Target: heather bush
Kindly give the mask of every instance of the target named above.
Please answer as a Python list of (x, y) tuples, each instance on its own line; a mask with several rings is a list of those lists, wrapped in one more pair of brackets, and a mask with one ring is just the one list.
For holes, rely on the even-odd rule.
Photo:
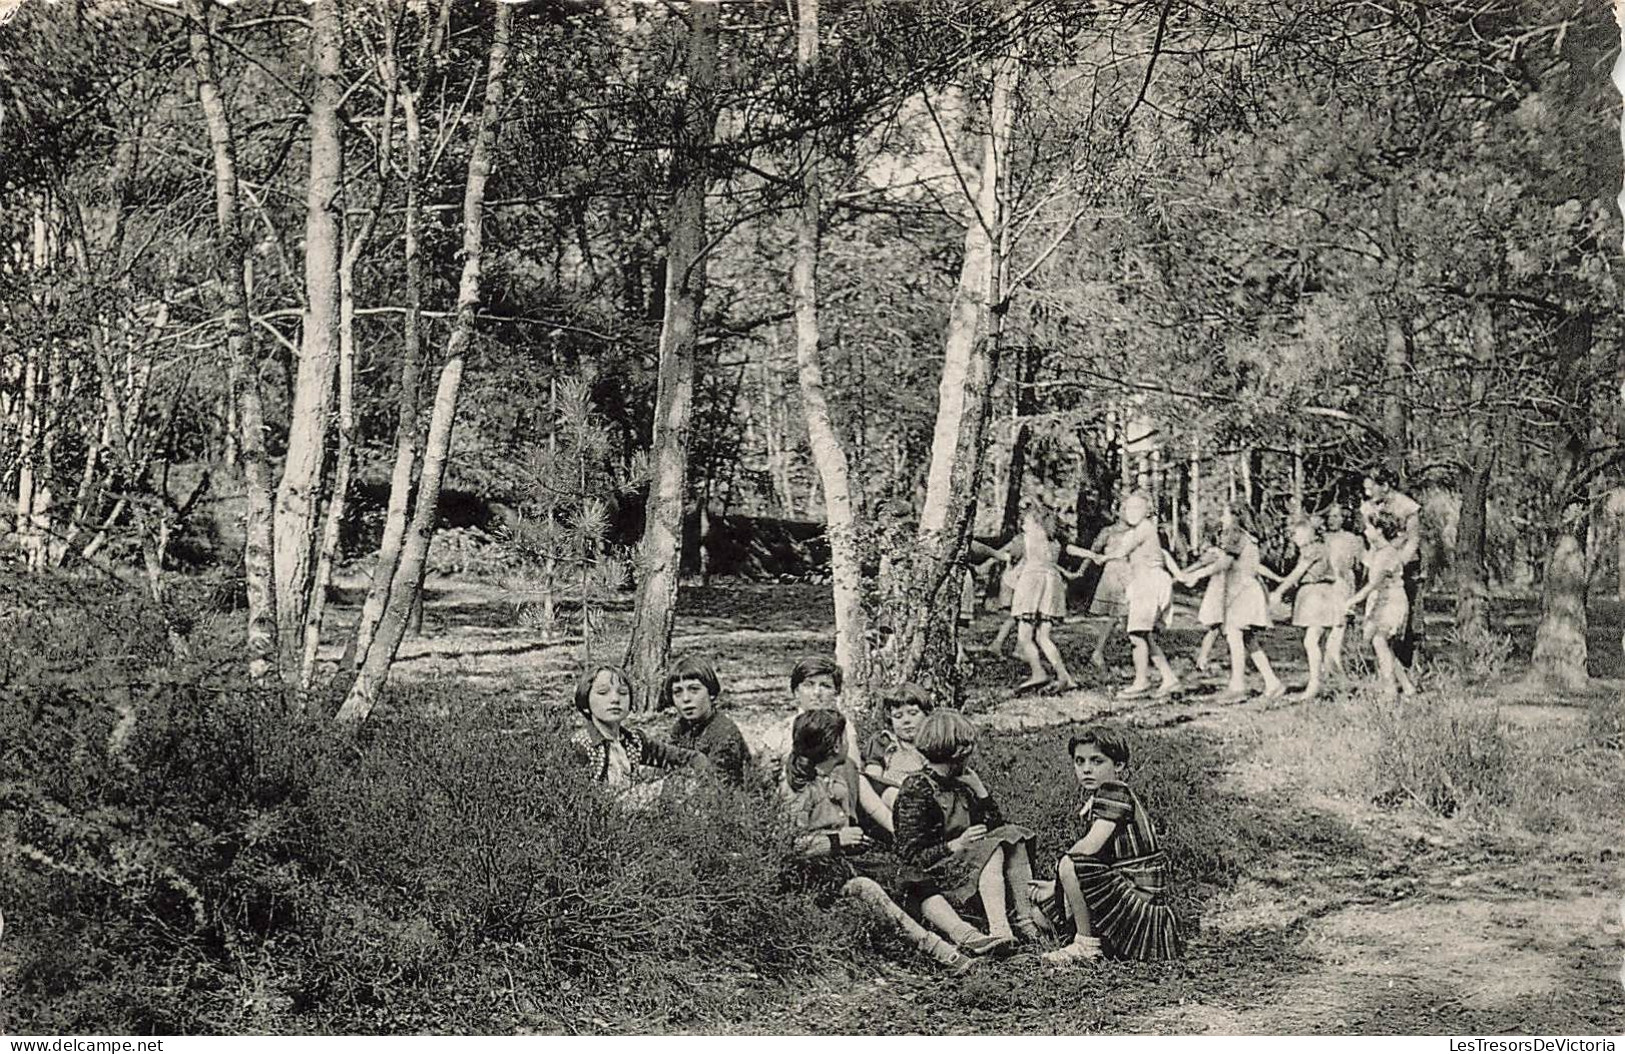
[[(592, 1027), (591, 1018), (671, 1027), (700, 1013), (724, 1015), (750, 984), (769, 984), (809, 963), (856, 968), (882, 939), (851, 912), (825, 912), (783, 883), (790, 836), (765, 794), (676, 775), (648, 811), (629, 813), (570, 763), (565, 718), (540, 714), (520, 728), (505, 727), (495, 708), (445, 682), (395, 694), (387, 714), (355, 735), (275, 694), (228, 681), (176, 682), (164, 623), (121, 612), (120, 599), (91, 592), (82, 611), (60, 597), (51, 648), (23, 631), (0, 643), (0, 666), (12, 677), (0, 702), (0, 899), (7, 911), (6, 939), (0, 943), (0, 1030), (45, 1033), (501, 1031)], [(141, 686), (116, 704), (106, 690), (118, 678)], [(90, 679), (56, 675), (85, 668), (103, 671)]]

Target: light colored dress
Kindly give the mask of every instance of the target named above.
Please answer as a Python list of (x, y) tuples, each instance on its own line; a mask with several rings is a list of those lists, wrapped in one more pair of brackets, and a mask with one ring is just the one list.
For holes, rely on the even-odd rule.
[(1336, 575), (1329, 558), (1325, 542), (1313, 542), (1300, 553), (1300, 559), (1308, 565), (1298, 582), (1292, 613), (1292, 625), (1300, 627), (1333, 627), (1341, 624), (1346, 616), (1345, 606), (1348, 594), (1338, 589)]
[(1058, 544), (1050, 539), (1043, 530), (1029, 525), (1024, 528), (1024, 554), (1020, 575), (1016, 582), (1011, 607), (1011, 616), (1019, 620), (1037, 622), (1058, 620), (1066, 614), (1066, 588), (1058, 563)]
[[(1102, 569), (1091, 603), (1091, 614), (1102, 617), (1119, 617), (1129, 613), (1130, 607), (1128, 594), (1130, 571), (1126, 561), (1121, 559), (1109, 559), (1102, 564)], [(1107, 526), (1097, 533), (1090, 547), (1094, 552), (1105, 554), (1112, 548), (1112, 544), (1131, 529), (1126, 525), (1118, 522)]]
[(1364, 612), (1364, 632), (1367, 637), (1375, 636), (1392, 637), (1399, 635), (1406, 625), (1409, 613), (1409, 602), (1405, 592), (1402, 572), (1404, 561), (1403, 552), (1387, 545), (1372, 551), (1367, 558), (1369, 581), (1381, 581), (1367, 597)]
[(1127, 629), (1129, 633), (1151, 632), (1166, 626), (1172, 607), (1172, 578), (1167, 572), (1155, 521), (1148, 517), (1122, 535), (1114, 542), (1113, 553), (1121, 553), (1124, 565), (1128, 570), (1127, 597)]
[(1333, 588), (1343, 608), (1343, 615), (1335, 625), (1341, 624), (1347, 618), (1346, 601), (1356, 593), (1355, 569), (1361, 562), (1364, 550), (1363, 543), (1359, 536), (1349, 531), (1328, 532), (1325, 538), (1326, 555), (1334, 576)]
[(1261, 560), (1258, 544), (1251, 535), (1242, 531), (1223, 548), (1232, 559), (1228, 567), (1220, 574), (1224, 579), (1224, 611), (1223, 624), (1226, 629), (1267, 628), (1271, 623), (1268, 611), (1267, 595), (1259, 575)]

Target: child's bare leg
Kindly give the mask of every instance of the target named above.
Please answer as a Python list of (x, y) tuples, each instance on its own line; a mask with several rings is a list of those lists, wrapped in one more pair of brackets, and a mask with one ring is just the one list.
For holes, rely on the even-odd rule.
[(1032, 878), (1032, 867), (1027, 844), (1023, 843), (1009, 849), (1004, 870), (1017, 927), (1021, 931), (1021, 935), (1030, 939), (1036, 935), (1035, 913), (1031, 898), (1028, 893)]
[(1225, 635), (1229, 653), (1230, 671), (1228, 690), (1235, 693), (1245, 693), (1246, 689), (1245, 673), (1246, 667), (1246, 648), (1243, 629), (1237, 628), (1226, 628)]
[(1058, 684), (1064, 687), (1076, 686), (1076, 682), (1065, 663), (1058, 648), (1054, 643), (1051, 636), (1051, 623), (1045, 622), (1038, 626), (1036, 635), (1037, 645), (1056, 672)]
[(1395, 669), (1396, 665), (1388, 637), (1375, 633), (1372, 637), (1372, 644), (1378, 666), (1380, 682), (1386, 694), (1392, 695), (1396, 689)]
[(1308, 667), (1308, 680), (1302, 696), (1305, 700), (1316, 695), (1320, 687), (1322, 667), (1320, 640), (1323, 628), (1310, 626), (1305, 628), (1304, 645)]
[(1344, 671), (1342, 654), (1346, 630), (1346, 622), (1333, 626), (1328, 635), (1325, 654), (1324, 668), (1327, 673), (1341, 675)]
[(978, 876), (978, 889), (987, 919), (989, 934), (995, 938), (1007, 938), (1013, 936), (1007, 902), (1007, 887), (1004, 871), (1006, 856), (1002, 847), (993, 851)]
[(989, 647), (990, 652), (1003, 655), (1003, 649), (1011, 631), (1017, 624), (1015, 619), (1007, 616), (1001, 623)]
[(1158, 672), (1162, 690), (1171, 691), (1178, 686), (1179, 680), (1155, 636), (1147, 633), (1145, 637), (1148, 646), (1151, 662)]
[(883, 803), (889, 809), (893, 808), (896, 800), (899, 794), (900, 788), (896, 787), (888, 787), (881, 792), (880, 796)]
[(1134, 679), (1128, 691), (1142, 691), (1149, 687), (1149, 647), (1145, 633), (1129, 633), (1133, 657)]
[(1093, 935), (1089, 909), (1082, 892), (1075, 865), (1070, 856), (1063, 856), (1057, 865), (1057, 881), (1063, 892), (1068, 912), (1074, 920), (1076, 930), (1073, 940), (1068, 946), (1042, 956), (1044, 960), (1053, 964), (1062, 964), (1079, 959), (1097, 958), (1100, 953), (1099, 941)]
[(1032, 687), (1045, 682), (1048, 678), (1039, 658), (1039, 652), (1034, 643), (1034, 624), (1024, 618), (1019, 623), (1017, 631), (1017, 643), (1018, 655), (1029, 664), (1029, 679), (1021, 687)]
[(939, 894), (926, 898), (920, 905), (921, 914), (930, 924), (943, 933), (956, 944), (963, 944), (980, 939), (986, 939), (985, 935), (965, 921), (945, 898)]
[(1196, 668), (1200, 671), (1206, 673), (1210, 664), (1212, 650), (1220, 634), (1220, 627), (1214, 626), (1208, 628), (1203, 637), (1195, 662)]
[(1104, 649), (1114, 624), (1115, 619), (1106, 619), (1101, 621), (1096, 632), (1090, 658), (1091, 665), (1098, 669), (1105, 669)]
[(1389, 647), (1389, 652), (1392, 659), (1392, 670), (1400, 692), (1407, 696), (1416, 695), (1416, 689), (1406, 665), (1396, 660), (1398, 656), (1394, 654), (1391, 641), (1385, 641)]
[(1274, 672), (1270, 662), (1256, 634), (1251, 631), (1244, 631), (1245, 640), (1251, 660), (1264, 679), (1266, 695), (1277, 695), (1284, 692), (1284, 687)]

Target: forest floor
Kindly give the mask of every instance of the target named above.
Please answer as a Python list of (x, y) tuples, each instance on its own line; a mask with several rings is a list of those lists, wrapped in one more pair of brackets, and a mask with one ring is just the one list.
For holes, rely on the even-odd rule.
[[(1024, 674), (1015, 661), (980, 656), (967, 705), (995, 734), (1064, 737), (1063, 725), (1108, 718), (1156, 735), (1198, 737), (1214, 752), (1213, 792), (1240, 803), (1269, 834), (1244, 872), (1208, 896), (1186, 960), (1176, 964), (1118, 964), (1059, 971), (1021, 955), (960, 980), (946, 978), (923, 961), (900, 957), (876, 977), (854, 980), (839, 971), (810, 970), (803, 988), (754, 991), (720, 1020), (696, 1019), (683, 1026), (701, 1032), (929, 1033), (994, 1032), (1242, 1033), (1615, 1034), (1625, 1030), (1625, 809), (1620, 806), (1625, 760), (1587, 738), (1592, 703), (1621, 695), (1618, 623), (1605, 615), (1594, 633), (1593, 695), (1559, 697), (1521, 687), (1516, 657), (1503, 675), (1470, 694), (1471, 705), (1495, 713), (1514, 746), (1513, 779), (1537, 779), (1550, 786), (1511, 809), (1445, 819), (1419, 808), (1375, 803), (1346, 720), (1358, 697), (1345, 691), (1309, 704), (1210, 701), (1221, 684), (1189, 670), (1199, 635), (1189, 611), (1180, 611), (1167, 648), (1196, 689), (1170, 702), (1113, 703), (1111, 687), (1126, 683), (1127, 648), (1119, 635), (1108, 649), (1110, 669), (1064, 697), (1013, 699), (1009, 690)], [(798, 654), (831, 648), (833, 621), (827, 587), (730, 584), (684, 590), (673, 651), (698, 650), (716, 661), (733, 716), (751, 741), (788, 719), (786, 673)], [(581, 659), (577, 646), (549, 643), (517, 621), (497, 590), (471, 581), (430, 581), (425, 633), (405, 643), (396, 677), (454, 679), (499, 695), (515, 713), (564, 706)], [(1284, 627), (1267, 634), (1267, 649), (1290, 687), (1302, 686), (1303, 666), (1298, 634)], [(1090, 623), (1062, 625), (1056, 639), (1077, 674), (1086, 676)], [(1527, 656), (1532, 613), (1514, 606), (1498, 614), (1516, 655)], [(610, 613), (598, 656), (619, 657), (625, 613)], [(621, 1021), (613, 1031), (671, 1031), (671, 1023)], [(990, 639), (997, 619), (987, 615), (969, 632), (977, 642)], [(1448, 675), (1424, 674), (1424, 692)], [(339, 604), (339, 618), (354, 618), (353, 604)]]

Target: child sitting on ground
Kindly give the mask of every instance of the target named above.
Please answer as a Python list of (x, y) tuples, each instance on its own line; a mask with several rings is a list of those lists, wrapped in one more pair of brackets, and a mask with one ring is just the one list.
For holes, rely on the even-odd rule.
[(1148, 813), (1126, 783), (1130, 753), (1127, 742), (1117, 730), (1094, 725), (1071, 737), (1069, 748), (1075, 779), (1089, 797), (1081, 811), (1084, 834), (1057, 863), (1057, 880), (1031, 883), (1033, 899), (1043, 910), (1042, 919), (1053, 928), (1062, 929), (1070, 918), (1074, 935), (1070, 943), (1041, 957), (1056, 966), (1101, 956), (1103, 949), (1118, 958), (1142, 960), (1174, 958), (1184, 950), (1177, 919), (1166, 898), (1168, 867)]
[[(968, 718), (952, 710), (937, 710), (926, 718), (914, 742), (927, 763), (925, 768), (905, 778), (894, 811), (897, 850), (904, 867), (900, 886), (919, 903), (924, 918), (972, 955), (1006, 954), (1014, 949), (1017, 934), (1030, 941), (1039, 935), (1027, 889), (1031, 879), (1032, 831), (1005, 821), (989, 790), (968, 762), (975, 748), (977, 729)], [(990, 931), (983, 934), (963, 919), (958, 910), (979, 897)], [(1010, 891), (1016, 891), (1012, 924)]]
[(874, 845), (859, 823), (865, 815), (882, 829), (891, 830), (892, 815), (844, 754), (847, 721), (838, 710), (813, 708), (798, 715), (793, 724), (793, 744), (780, 785), (780, 794), (798, 831), (796, 846), (804, 861), (799, 875), (811, 886), (817, 903), (831, 903), (835, 891), (857, 900), (901, 930), (914, 946), (958, 972), (971, 968), (971, 961), (949, 942), (928, 931), (902, 909), (885, 890), (896, 882), (896, 859)]
[(630, 679), (624, 671), (612, 666), (599, 666), (584, 672), (575, 684), (574, 705), (584, 720), (584, 726), (571, 737), (571, 746), (594, 779), (618, 790), (633, 791), (629, 799), (635, 804), (644, 803), (658, 793), (658, 784), (650, 781), (650, 769), (674, 769), (685, 765), (708, 770), (711, 765), (703, 753), (663, 743), (623, 724), (630, 711)]
[(888, 691), (881, 700), (888, 727), (871, 738), (866, 748), (864, 773), (880, 790), (880, 796), (888, 807), (893, 807), (902, 783), (906, 777), (924, 768), (926, 761), (915, 745), (916, 736), (924, 720), (935, 708), (930, 694), (917, 685), (904, 683)]
[(825, 654), (809, 654), (798, 659), (789, 674), (789, 686), (794, 712), (780, 727), (770, 732), (762, 746), (759, 757), (775, 780), (791, 750), (794, 717), (811, 709), (829, 708), (839, 710), (847, 719), (846, 735), (848, 756), (857, 764), (861, 764), (855, 718), (840, 702), (844, 678), (842, 669), (832, 656)]
[(668, 670), (663, 691), (663, 706), (675, 707), (679, 715), (669, 738), (674, 746), (697, 751), (707, 756), (718, 773), (727, 781), (737, 785), (742, 784), (750, 754), (742, 734), (731, 718), (717, 710), (716, 706), (721, 690), (720, 681), (712, 663), (701, 657), (685, 655), (676, 660)]

